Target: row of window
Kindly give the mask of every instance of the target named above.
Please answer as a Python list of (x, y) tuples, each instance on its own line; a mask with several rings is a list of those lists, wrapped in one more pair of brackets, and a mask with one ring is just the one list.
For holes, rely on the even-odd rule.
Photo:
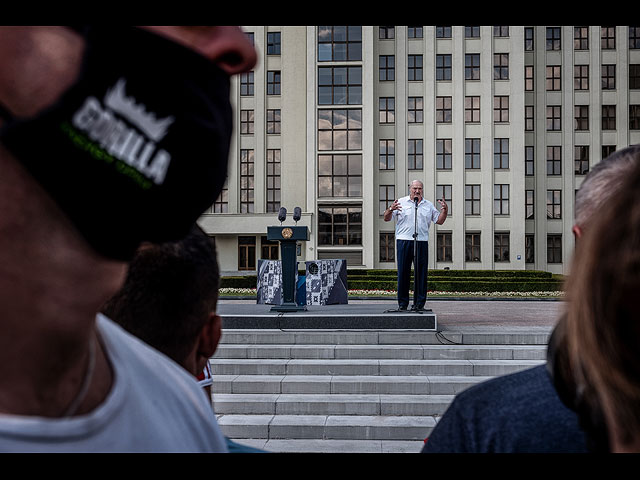
[[(318, 66), (318, 105), (362, 105), (362, 66)], [(562, 91), (562, 66), (557, 65), (546, 66), (545, 91)], [(379, 60), (379, 81), (395, 81), (395, 55), (380, 55)], [(436, 55), (436, 81), (451, 81), (452, 75), (451, 54)], [(465, 54), (465, 80), (480, 80), (480, 54)], [(494, 54), (494, 80), (509, 80), (509, 54)], [(601, 90), (616, 90), (616, 64), (602, 64), (601, 69)], [(589, 90), (589, 65), (574, 65), (574, 90), (579, 91)], [(423, 81), (422, 55), (408, 55), (408, 81)], [(267, 73), (267, 95), (281, 95), (281, 71), (270, 69)], [(254, 71), (240, 74), (240, 96), (254, 96)], [(629, 64), (629, 89), (640, 89), (640, 64)], [(534, 66), (527, 65), (524, 72), (525, 82), (525, 91), (534, 91)]]
[[(342, 241), (341, 245), (347, 244), (350, 236), (356, 237), (357, 223), (357, 213), (353, 212), (348, 209), (336, 207), (329, 214), (335, 216), (335, 221), (323, 223), (324, 235), (331, 235), (335, 232), (336, 237)], [(256, 270), (256, 236), (238, 236), (238, 270)], [(453, 262), (453, 236), (451, 232), (438, 232), (436, 236), (436, 262)], [(511, 262), (510, 243), (510, 232), (495, 232), (494, 237), (494, 262)], [(393, 232), (381, 232), (379, 236), (379, 262), (395, 262), (395, 236)], [(465, 262), (481, 262), (481, 233), (465, 233)], [(547, 234), (547, 264), (562, 263), (562, 234)], [(279, 256), (279, 244), (275, 241), (269, 241), (266, 236), (262, 236), (260, 258), (270, 260), (277, 260)], [(535, 263), (535, 255), (534, 234), (526, 234), (525, 239), (525, 263)]]
[[(438, 232), (436, 236), (436, 262), (453, 262), (452, 234), (449, 232)], [(494, 262), (511, 262), (510, 243), (510, 234), (506, 232), (496, 232), (494, 236)], [(391, 232), (381, 232), (379, 238), (379, 262), (395, 262), (395, 235)], [(465, 233), (465, 262), (481, 262), (481, 233)], [(562, 234), (547, 234), (547, 263), (562, 263)], [(525, 239), (525, 263), (535, 263), (535, 239), (533, 234), (526, 234)]]
[[(356, 61), (361, 60), (362, 38), (362, 31), (360, 26), (318, 26), (318, 61)], [(573, 50), (589, 50), (589, 26), (574, 26)], [(600, 45), (601, 50), (611, 50), (616, 49), (616, 26), (601, 26)], [(546, 51), (560, 50), (562, 35), (561, 27), (546, 27)], [(266, 45), (267, 55), (281, 55), (281, 32), (267, 32), (267, 41)], [(628, 26), (628, 45), (630, 49), (640, 49), (640, 27), (634, 26)], [(524, 34), (524, 51), (534, 51), (534, 27), (525, 27)], [(382, 40), (395, 39), (395, 26), (380, 26), (378, 38)], [(452, 26), (436, 26), (435, 31), (436, 38), (452, 38)], [(423, 26), (407, 26), (408, 38), (423, 38)], [(509, 26), (493, 26), (493, 36), (497, 38), (509, 37)], [(480, 38), (480, 26), (465, 26), (465, 38)], [(253, 42), (254, 33), (246, 33)]]

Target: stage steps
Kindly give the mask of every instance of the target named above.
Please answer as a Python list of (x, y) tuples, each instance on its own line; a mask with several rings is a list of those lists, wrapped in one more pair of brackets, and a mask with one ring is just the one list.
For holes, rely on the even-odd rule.
[(211, 360), (214, 381), (213, 400), (219, 423), (224, 433), (239, 443), (277, 452), (417, 452), (428, 435), (457, 393), (481, 381), (544, 363), (550, 327), (485, 328), (471, 327), (454, 331), (388, 330), (225, 330), (217, 352)]

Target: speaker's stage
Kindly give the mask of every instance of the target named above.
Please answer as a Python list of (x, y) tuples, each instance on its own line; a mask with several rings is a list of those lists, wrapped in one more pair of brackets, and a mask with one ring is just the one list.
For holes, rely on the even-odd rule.
[(300, 311), (282, 312), (272, 311), (272, 305), (245, 303), (227, 303), (223, 302), (218, 304), (218, 313), (223, 319), (223, 328), (234, 329), (410, 329), (437, 330), (437, 316), (431, 309), (398, 311), (397, 304), (364, 303), (327, 305), (307, 305), (305, 310)]

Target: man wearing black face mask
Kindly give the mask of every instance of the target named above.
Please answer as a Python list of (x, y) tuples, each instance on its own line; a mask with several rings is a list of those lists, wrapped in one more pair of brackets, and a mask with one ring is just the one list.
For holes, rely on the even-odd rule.
[(206, 399), (193, 379), (184, 370), (95, 312), (121, 286), (130, 257), (141, 242), (179, 239), (218, 194), (225, 177), (230, 126), (228, 76), (249, 70), (255, 62), (255, 50), (237, 27), (141, 27), (109, 32), (93, 28), (39, 27), (5, 27), (0, 30), (0, 103), (3, 111), (0, 138), (0, 296), (0, 451), (35, 452), (225, 452), (224, 440)]

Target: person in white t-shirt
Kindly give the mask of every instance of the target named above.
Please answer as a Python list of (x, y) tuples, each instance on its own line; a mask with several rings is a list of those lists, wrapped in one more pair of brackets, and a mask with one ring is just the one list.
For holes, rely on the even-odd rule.
[[(429, 229), (431, 222), (442, 225), (446, 219), (448, 208), (444, 198), (437, 201), (441, 206), (441, 212), (434, 205), (423, 197), (423, 183), (415, 179), (410, 185), (409, 195), (395, 200), (391, 206), (384, 211), (384, 221), (395, 220), (396, 253), (398, 272), (398, 286), (397, 299), (400, 310), (407, 310), (409, 303), (409, 292), (411, 268), (412, 262), (416, 271), (414, 304), (411, 310), (423, 310), (427, 299), (428, 253), (428, 247)], [(414, 258), (414, 249), (417, 245), (417, 258)], [(417, 212), (417, 232), (416, 229), (416, 210)]]
[[(0, 452), (224, 452), (228, 451), (210, 404), (191, 374), (96, 312), (123, 284), (130, 255), (143, 240), (178, 239), (206, 208), (205, 203), (219, 194), (226, 174), (232, 118), (228, 96), (230, 76), (251, 70), (256, 61), (256, 50), (238, 26), (161, 26), (157, 27), (97, 26), (7, 26), (0, 30), (0, 291)], [(207, 190), (197, 186), (202, 179), (211, 186), (207, 197), (197, 198)]]

